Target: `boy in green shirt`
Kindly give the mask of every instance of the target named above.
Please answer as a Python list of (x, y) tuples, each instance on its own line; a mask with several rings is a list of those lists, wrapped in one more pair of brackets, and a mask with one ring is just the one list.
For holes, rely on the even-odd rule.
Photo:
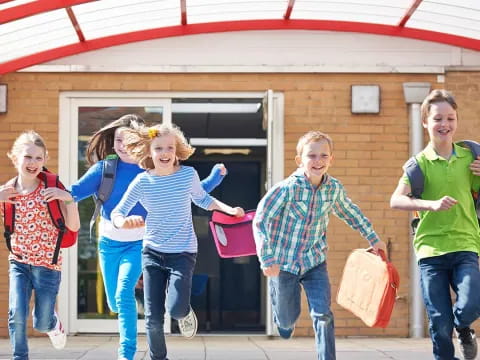
[[(453, 138), (457, 128), (457, 105), (452, 95), (444, 90), (433, 90), (424, 101), (421, 107), (422, 124), (428, 133), (430, 141), (426, 148), (415, 156), (424, 176), (424, 189), (421, 200), (412, 197), (410, 183), (405, 172), (391, 198), (390, 204), (392, 208), (420, 212), (420, 219), (413, 243), (418, 261), (423, 298), (429, 318), (430, 335), (433, 343), (433, 353), (436, 360), (449, 360), (456, 359), (451, 335), (455, 329), (464, 359), (475, 359), (477, 354), (477, 345), (475, 331), (469, 327), (480, 315), (480, 276), (478, 258), (480, 247), (480, 229), (470, 191), (478, 191), (480, 186), (480, 160), (475, 161), (470, 151), (454, 144)], [(456, 302), (452, 304), (450, 288), (456, 293)]]

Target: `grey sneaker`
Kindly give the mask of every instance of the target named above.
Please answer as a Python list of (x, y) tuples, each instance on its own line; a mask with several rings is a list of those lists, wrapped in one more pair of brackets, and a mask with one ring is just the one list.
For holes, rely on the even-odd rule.
[(474, 330), (468, 327), (461, 329), (456, 329), (456, 332), (462, 355), (465, 360), (472, 360), (476, 358), (477, 354), (477, 343), (476, 336)]
[(197, 318), (192, 308), (190, 311), (184, 318), (178, 320), (178, 323), (179, 329), (181, 333), (184, 337), (189, 339), (193, 338), (196, 334), (198, 326), (198, 323)]

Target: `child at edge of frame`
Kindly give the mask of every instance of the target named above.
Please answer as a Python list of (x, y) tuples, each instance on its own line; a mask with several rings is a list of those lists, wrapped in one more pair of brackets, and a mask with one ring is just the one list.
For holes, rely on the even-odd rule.
[(334, 214), (360, 233), (375, 250), (381, 249), (386, 252), (386, 246), (373, 229), (371, 224), (357, 205), (352, 202), (341, 182), (327, 173), (333, 161), (333, 142), (330, 136), (319, 131), (310, 131), (302, 136), (297, 142), (295, 162), (299, 168), (287, 178), (272, 187), (259, 203), (253, 225), (258, 258), (264, 275), (268, 277), (273, 316), (279, 335), (285, 339), (290, 339), (295, 329), (295, 324), (301, 311), (300, 285), (304, 290), (308, 301), (314, 329), (317, 354), (319, 360), (336, 360), (335, 346), (334, 319), (331, 310), (331, 292), (326, 260), (327, 254), (327, 229), (330, 213)]
[[(429, 143), (415, 158), (424, 176), (424, 189), (420, 199), (413, 196), (410, 181), (405, 171), (391, 197), (390, 204), (392, 208), (419, 212), (419, 221), (413, 242), (420, 273), (420, 282), (423, 299), (429, 320), (429, 329), (433, 347), (434, 358), (438, 360), (458, 360), (452, 339), (454, 330), (464, 359), (475, 359), (477, 355), (477, 342), (475, 332), (469, 327), (480, 316), (480, 276), (478, 258), (480, 246), (480, 230), (471, 191), (478, 191), (480, 186), (480, 160), (474, 159), (471, 151), (454, 143), (454, 138), (458, 124), (457, 104), (453, 94), (443, 89), (435, 89), (425, 98), (421, 106), (421, 122), (429, 137)], [(456, 301), (452, 304), (451, 288), (455, 294)]]
[[(10, 238), (9, 271), (9, 301), (8, 326), (13, 360), (29, 360), (29, 352), (27, 330), (27, 323), (30, 311), (29, 306), (33, 292), (34, 306), (32, 313), (34, 329), (48, 335), (54, 348), (58, 350), (65, 348), (67, 339), (64, 329), (55, 308), (56, 302), (61, 280), (62, 255), (54, 256), (60, 231), (55, 225), (49, 213), (47, 202), (59, 200), (61, 211), (65, 221), (65, 225), (72, 233), (80, 229), (80, 220), (77, 206), (69, 192), (56, 187), (46, 187), (39, 177), (48, 158), (48, 152), (43, 138), (34, 131), (25, 131), (17, 137), (8, 155), (18, 173), (15, 179), (0, 187), (0, 203), (10, 203), (14, 205), (15, 220)], [(2, 216), (5, 209), (2, 205)]]

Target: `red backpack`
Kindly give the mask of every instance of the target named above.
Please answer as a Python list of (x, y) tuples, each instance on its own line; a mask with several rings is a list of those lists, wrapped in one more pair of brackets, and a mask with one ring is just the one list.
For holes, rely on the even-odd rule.
[[(47, 202), (47, 207), (53, 223), (59, 230), (58, 236), (52, 261), (52, 264), (57, 264), (60, 248), (67, 248), (72, 246), (76, 243), (78, 236), (78, 232), (71, 231), (66, 227), (64, 217), (61, 211), (59, 200), (54, 200)], [(4, 235), (8, 249), (13, 255), (20, 256), (12, 252), (11, 241), (11, 236), (14, 232), (15, 212), (15, 206), (13, 203), (3, 202), (4, 218)], [(50, 172), (44, 168), (42, 172), (39, 173), (38, 178), (45, 183), (45, 188), (50, 187), (56, 187), (65, 190), (64, 186), (60, 181), (58, 176)], [(14, 185), (17, 181), (16, 177), (8, 182), (6, 183)]]

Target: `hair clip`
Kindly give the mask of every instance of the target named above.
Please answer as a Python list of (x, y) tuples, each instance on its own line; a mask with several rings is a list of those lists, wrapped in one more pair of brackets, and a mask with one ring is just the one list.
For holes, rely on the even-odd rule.
[(155, 128), (149, 128), (148, 131), (148, 135), (150, 139), (152, 139), (158, 136), (159, 132), (159, 130)]

